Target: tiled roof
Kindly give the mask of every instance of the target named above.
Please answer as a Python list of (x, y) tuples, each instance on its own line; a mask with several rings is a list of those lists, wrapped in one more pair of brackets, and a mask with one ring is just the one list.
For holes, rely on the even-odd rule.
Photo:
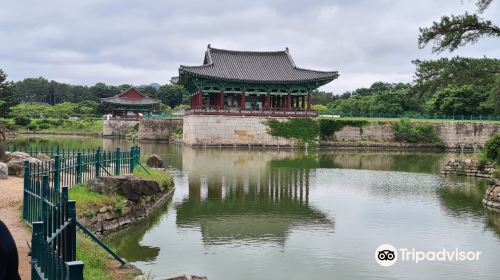
[(173, 82), (180, 82), (182, 85), (182, 74), (190, 74), (194, 76), (223, 80), (251, 82), (282, 83), (317, 82), (321, 84), (325, 84), (333, 80), (339, 76), (337, 71), (320, 71), (312, 70), (296, 67), (289, 53), (288, 48), (284, 51), (263, 52), (226, 50), (213, 48), (209, 44), (205, 56), (204, 64), (200, 66), (187, 66), (181, 65), (179, 70), (180, 74), (180, 80), (172, 79)]
[[(155, 99), (153, 99), (147, 96), (138, 90), (134, 87), (130, 87), (130, 88), (124, 91), (117, 95), (107, 98), (101, 98), (101, 101), (107, 103), (125, 105), (137, 106), (148, 105), (152, 105), (160, 103), (162, 101)], [(124, 96), (126, 94), (130, 92), (130, 91), (134, 91), (141, 96), (143, 97), (141, 98), (131, 98)]]

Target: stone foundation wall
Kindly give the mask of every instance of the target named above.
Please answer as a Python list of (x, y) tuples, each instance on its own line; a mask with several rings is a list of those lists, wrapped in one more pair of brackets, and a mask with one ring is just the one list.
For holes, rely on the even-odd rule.
[(181, 131), (183, 127), (183, 119), (141, 119), (139, 123), (138, 140), (161, 141), (171, 141), (171, 133)]
[(447, 164), (444, 167), (441, 173), (445, 174), (462, 175), (476, 177), (480, 177), (491, 178), (495, 170), (495, 164), (491, 163), (488, 163), (483, 166), (480, 166), (478, 160), (468, 158), (464, 159), (460, 158), (453, 158), (448, 160)]
[(102, 207), (95, 216), (89, 217), (78, 217), (79, 222), (94, 233), (99, 233), (103, 234), (142, 220), (148, 217), (154, 210), (163, 205), (171, 198), (174, 192), (175, 188), (171, 188), (155, 195), (142, 197), (144, 198), (137, 203), (134, 203), (128, 200), (122, 210), (119, 212), (113, 209)]
[[(435, 127), (437, 134), (447, 149), (470, 149), (479, 148), (483, 146), (486, 140), (496, 133), (500, 132), (500, 124), (494, 123), (464, 122), (454, 122), (448, 121), (439, 123), (430, 123)], [(367, 141), (372, 142), (395, 142), (392, 124), (380, 124), (374, 123), (369, 125), (361, 127), (355, 127), (347, 126), (335, 133), (333, 137), (321, 144), (329, 145), (336, 141), (349, 142)]]
[(103, 137), (109, 137), (124, 138), (129, 130), (139, 123), (139, 121), (125, 120), (104, 120), (103, 125)]
[[(194, 146), (216, 146), (220, 145), (225, 146), (235, 145), (244, 146), (250, 145), (287, 146), (296, 146), (295, 141), (282, 138), (277, 138), (270, 135), (266, 131), (268, 127), (263, 123), (268, 117), (246, 116), (221, 116), (199, 115), (184, 116), (183, 125), (183, 143)], [(287, 120), (287, 118), (274, 118), (283, 121)]]

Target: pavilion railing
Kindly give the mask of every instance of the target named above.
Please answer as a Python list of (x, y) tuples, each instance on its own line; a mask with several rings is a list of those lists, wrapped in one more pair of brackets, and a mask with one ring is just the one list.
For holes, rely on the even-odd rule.
[(204, 108), (191, 108), (186, 110), (185, 114), (188, 115), (204, 114), (205, 115), (245, 115), (268, 116), (305, 117), (313, 117), (317, 115), (315, 111), (309, 110), (278, 109), (267, 110), (265, 109), (262, 110), (254, 109), (226, 108), (220, 108), (206, 107)]
[(124, 172), (132, 173), (135, 167), (139, 164), (140, 152), (140, 147), (133, 147), (128, 151), (121, 151), (119, 148), (112, 152), (97, 150), (96, 152), (84, 154), (80, 152), (75, 155), (62, 157), (59, 153), (52, 160), (31, 163), (25, 160), (24, 167), (23, 219), (29, 224), (33, 225), (32, 246), (32, 279), (56, 280), (63, 279), (83, 279), (83, 263), (76, 261), (76, 232), (77, 228), (81, 229), (122, 264), (126, 263), (109, 248), (76, 220), (76, 205), (75, 201), (68, 200), (68, 188), (85, 182), (95, 177), (104, 176), (118, 175)]

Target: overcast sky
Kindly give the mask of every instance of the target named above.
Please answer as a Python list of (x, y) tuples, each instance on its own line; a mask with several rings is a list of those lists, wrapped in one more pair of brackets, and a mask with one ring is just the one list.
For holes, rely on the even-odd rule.
[[(322, 70), (338, 70), (341, 77), (321, 89), (338, 93), (369, 85), (376, 81), (412, 81), (414, 70), (411, 60), (435, 58), (451, 54), (432, 55), (430, 47), (421, 50), (417, 46), (418, 28), (429, 25), (443, 15), (475, 10), (474, 1), (464, 0), (336, 0), (277, 0), (261, 1), (235, 0), (195, 1), (189, 0), (167, 1), (95, 0), (73, 1), (7, 0), (0, 5), (0, 65), (12, 80), (42, 76), (48, 79), (63, 82), (92, 85), (98, 82), (141, 85), (156, 82), (162, 84), (168, 83), (171, 77), (176, 75), (179, 65), (200, 65), (208, 43), (217, 48), (244, 50), (283, 50), (288, 46), (296, 64), (300, 67)], [(485, 39), (474, 45), (463, 48), (450, 55), (500, 57), (500, 39)], [(500, 1), (496, 1), (482, 16), (498, 22), (500, 18)]]

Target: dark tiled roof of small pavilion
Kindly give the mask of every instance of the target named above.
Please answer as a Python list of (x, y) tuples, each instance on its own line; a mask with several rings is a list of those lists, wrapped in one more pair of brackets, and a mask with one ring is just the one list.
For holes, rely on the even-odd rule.
[(296, 67), (289, 53), (288, 48), (284, 51), (259, 52), (253, 51), (236, 51), (212, 48), (209, 44), (205, 55), (204, 64), (200, 66), (187, 66), (181, 65), (179, 70), (180, 78), (174, 77), (171, 82), (183, 84), (183, 74), (199, 77), (219, 80), (243, 82), (272, 83), (292, 83), (317, 82), (320, 84), (325, 84), (333, 80), (339, 76), (338, 71), (322, 71), (312, 70)]
[[(130, 88), (124, 91), (117, 95), (107, 98), (101, 98), (101, 101), (107, 103), (120, 105), (135, 106), (145, 106), (157, 104), (161, 102), (160, 100), (154, 99), (147, 96), (138, 90), (134, 87), (130, 87)], [(141, 98), (129, 98), (125, 96), (124, 95), (131, 92), (132, 91), (136, 93), (141, 96), (143, 97)]]

